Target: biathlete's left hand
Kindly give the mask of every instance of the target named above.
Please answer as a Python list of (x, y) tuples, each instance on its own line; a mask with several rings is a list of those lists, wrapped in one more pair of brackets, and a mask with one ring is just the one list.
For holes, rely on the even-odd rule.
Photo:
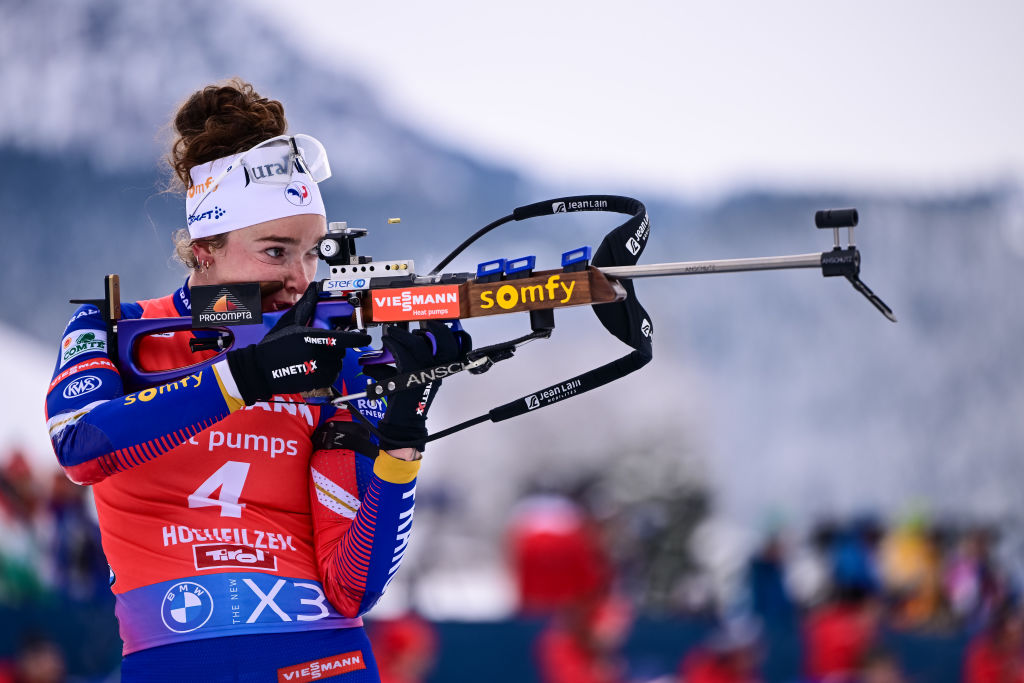
[[(382, 336), (382, 343), (395, 359), (395, 365), (377, 369), (373, 374), (378, 381), (386, 379), (386, 375), (393, 375), (419, 371), (454, 362), (472, 349), (472, 340), (468, 333), (461, 330), (454, 330), (444, 323), (437, 321), (427, 321), (426, 328), (410, 332), (397, 325), (387, 325)], [(387, 409), (377, 428), (381, 435), (380, 445), (383, 450), (410, 447), (422, 452), (425, 448), (425, 440), (428, 435), (426, 424), (427, 413), (441, 385), (441, 379), (435, 379), (414, 389), (398, 392), (387, 397)]]

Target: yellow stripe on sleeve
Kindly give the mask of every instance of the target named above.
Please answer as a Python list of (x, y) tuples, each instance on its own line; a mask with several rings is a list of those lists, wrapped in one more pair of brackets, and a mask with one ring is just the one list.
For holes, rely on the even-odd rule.
[(422, 460), (406, 461), (393, 457), (385, 451), (381, 450), (374, 463), (374, 473), (381, 479), (390, 483), (403, 484), (413, 481), (417, 476)]
[[(213, 373), (217, 380), (221, 393), (230, 412), (232, 413), (244, 407), (245, 405), (240, 396), (229, 369), (227, 367), (227, 361), (223, 360), (216, 363), (211, 366)], [(221, 370), (225, 371), (222, 377)]]

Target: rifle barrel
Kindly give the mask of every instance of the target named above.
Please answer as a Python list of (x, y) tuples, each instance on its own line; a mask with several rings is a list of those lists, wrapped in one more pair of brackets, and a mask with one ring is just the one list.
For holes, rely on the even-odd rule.
[(643, 265), (598, 267), (597, 269), (610, 278), (620, 279), (730, 272), (803, 268), (821, 268), (822, 253), (806, 254), (783, 256), (664, 263)]

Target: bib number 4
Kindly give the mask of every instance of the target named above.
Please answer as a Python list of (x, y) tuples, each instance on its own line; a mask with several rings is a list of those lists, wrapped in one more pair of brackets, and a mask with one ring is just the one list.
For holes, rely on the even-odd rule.
[(251, 464), (236, 461), (228, 461), (201, 484), (188, 498), (189, 508), (220, 507), (220, 516), (227, 517), (240, 518), (245, 504), (238, 502)]

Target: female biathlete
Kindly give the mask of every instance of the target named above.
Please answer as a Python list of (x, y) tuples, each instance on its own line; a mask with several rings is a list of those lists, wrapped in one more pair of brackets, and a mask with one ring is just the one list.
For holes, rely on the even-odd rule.
[[(163, 298), (122, 305), (122, 318), (191, 316), (191, 286), (257, 281), (284, 285), (262, 298), (263, 312), (289, 309), (260, 343), (228, 352), (224, 360), (163, 385), (125, 395), (117, 366), (110, 359), (106, 326), (96, 306), (79, 307), (66, 328), (46, 404), (49, 433), (60, 464), (72, 481), (93, 486), (123, 646), (123, 681), (307, 681), (336, 676), (345, 681), (379, 681), (360, 617), (376, 603), (398, 567), (409, 540), (429, 395), (394, 395), (379, 420), (379, 450), (347, 412), (325, 403), (306, 402), (300, 392), (365, 382), (356, 359), (371, 339), (363, 333), (308, 328), (316, 298), (317, 242), (326, 232), (325, 210), (317, 185), (331, 174), (322, 145), (307, 135), (287, 135), (282, 104), (259, 95), (250, 84), (235, 80), (195, 92), (175, 115), (170, 164), (186, 192), (187, 231), (177, 235), (177, 253), (191, 271), (183, 287)], [(382, 339), (403, 373), (453, 360), (469, 343), (443, 325), (431, 325), (429, 336), (389, 327)], [(190, 350), (191, 331), (148, 337), (140, 344), (138, 361), (148, 370), (182, 368), (205, 357)]]

